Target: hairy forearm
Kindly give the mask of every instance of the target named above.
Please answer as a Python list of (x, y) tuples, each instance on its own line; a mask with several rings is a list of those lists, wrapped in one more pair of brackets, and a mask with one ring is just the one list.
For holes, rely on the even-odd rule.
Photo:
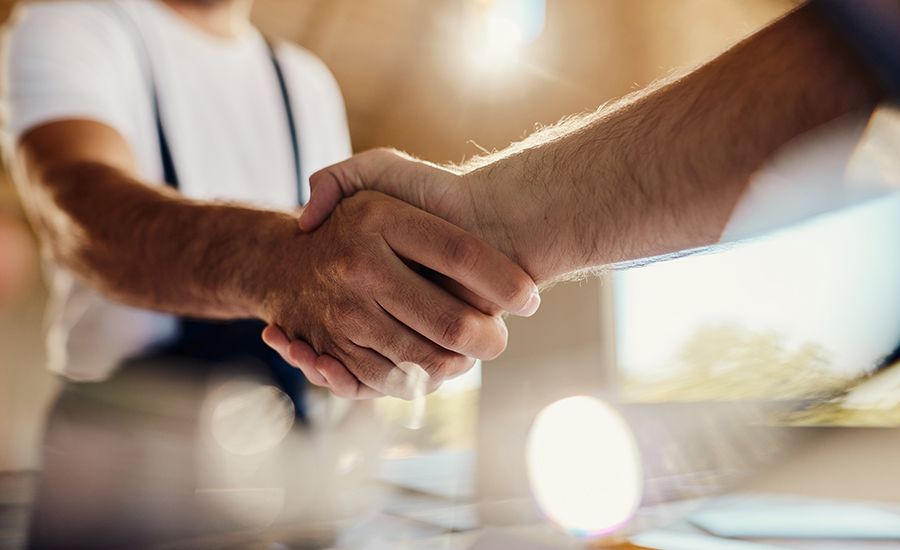
[(499, 211), (482, 219), (514, 253), (523, 266), (537, 281), (546, 281), (580, 269), (683, 250), (717, 242), (737, 202), (753, 175), (775, 151), (792, 138), (848, 112), (871, 107), (878, 98), (877, 89), (809, 6), (804, 6), (684, 77), (671, 79), (538, 135), (491, 158), (478, 160), (467, 177), (487, 195)]
[(277, 258), (266, 255), (281, 243), (290, 242), (296, 234), (295, 223), (290, 215), (227, 204), (191, 201), (174, 192), (141, 184), (120, 170), (98, 163), (73, 163), (31, 173), (32, 206), (44, 240), (55, 260), (110, 297), (126, 304), (189, 316), (229, 318), (261, 316), (268, 284), (275, 280), (270, 274), (277, 273)]

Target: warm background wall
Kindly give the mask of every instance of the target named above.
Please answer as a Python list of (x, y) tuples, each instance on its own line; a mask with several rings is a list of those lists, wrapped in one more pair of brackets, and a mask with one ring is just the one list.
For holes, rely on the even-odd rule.
[[(461, 29), (465, 11), (483, 0), (257, 0), (253, 18), (267, 33), (298, 42), (323, 58), (336, 75), (345, 95), (355, 149), (360, 150), (376, 146), (395, 146), (433, 161), (457, 161), (482, 149), (500, 148), (526, 134), (538, 124), (552, 123), (565, 115), (591, 109), (672, 71), (699, 63), (785, 11), (797, 2), (777, 0), (548, 0), (544, 34), (518, 54), (518, 60), (479, 73), (470, 66)], [(0, 469), (33, 467), (36, 463), (34, 450), (43, 412), (55, 383), (43, 370), (40, 314), (43, 298), (32, 242), (23, 231), (22, 217), (8, 183), (0, 179), (0, 266), (22, 265), (23, 277), (7, 300), (0, 300)], [(485, 370), (485, 383), (507, 389), (480, 406), (489, 419), (506, 410), (526, 410), (549, 398), (535, 388), (552, 387), (553, 371), (534, 357), (553, 357), (552, 366), (567, 365), (568, 384), (578, 386), (583, 379), (597, 383), (597, 367), (604, 351), (597, 348), (602, 327), (600, 286), (596, 282), (580, 285), (561, 285), (545, 296), (545, 307), (535, 320), (511, 322), (511, 346), (505, 357)], [(502, 428), (512, 435), (524, 431), (519, 420)], [(5, 18), (15, 2), (0, 0), (0, 18)]]
[(256, 19), (260, 26), (278, 36), (293, 39), (322, 57), (336, 74), (346, 97), (355, 146), (360, 150), (381, 145), (395, 146), (436, 161), (455, 160), (478, 152), (472, 142), (488, 149), (502, 147), (533, 129), (536, 123), (551, 123), (565, 115), (589, 109), (646, 84), (668, 72), (702, 62), (736, 40), (758, 28), (796, 3), (783, 0), (547, 0), (546, 28), (541, 36), (521, 53), (521, 64), (485, 73), (470, 70), (465, 59), (462, 30), (466, 4), (479, 4), (478, 0), (257, 0)]

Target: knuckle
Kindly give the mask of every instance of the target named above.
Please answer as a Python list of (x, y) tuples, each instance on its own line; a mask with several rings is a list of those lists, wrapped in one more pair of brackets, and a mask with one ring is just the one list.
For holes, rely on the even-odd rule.
[(363, 261), (361, 257), (353, 255), (348, 259), (345, 265), (345, 274), (347, 278), (353, 281), (358, 282), (364, 281), (366, 278), (368, 269), (367, 262)]
[(392, 353), (398, 357), (415, 357), (414, 353), (406, 344), (405, 340), (401, 334), (392, 330), (373, 330), (371, 335), (370, 342), (367, 344), (369, 348), (381, 350), (385, 353)]
[(355, 390), (359, 385), (359, 383), (369, 385), (379, 378), (378, 373), (380, 368), (366, 359), (366, 358), (361, 357), (357, 362), (357, 367), (352, 373), (355, 379), (353, 382)]
[(477, 329), (477, 322), (472, 315), (464, 313), (462, 314), (445, 314), (442, 319), (441, 328), (442, 341), (449, 347), (455, 349), (466, 348), (475, 336)]
[(345, 281), (362, 282), (369, 278), (372, 272), (371, 267), (371, 263), (361, 254), (353, 253), (348, 251), (336, 260), (336, 271), (339, 278)]
[(350, 202), (355, 220), (362, 227), (368, 229), (374, 227), (380, 227), (383, 223), (385, 219), (385, 214), (384, 201), (375, 193), (363, 191), (357, 194), (346, 202)]
[(365, 333), (365, 324), (362, 316), (356, 308), (349, 306), (343, 310), (337, 323), (333, 326), (331, 330), (335, 331), (337, 336), (344, 340), (346, 347), (352, 345), (351, 336), (356, 336)]
[(443, 378), (447, 376), (455, 357), (459, 355), (441, 348), (433, 348), (424, 354), (419, 363), (430, 378)]
[(447, 257), (452, 264), (459, 271), (464, 274), (468, 274), (474, 271), (480, 261), (481, 255), (481, 248), (477, 242), (471, 238), (459, 236), (451, 239), (448, 244)]
[(334, 299), (323, 309), (328, 312), (327, 319), (330, 328), (333, 328), (334, 326), (346, 324), (347, 321), (355, 319), (357, 315), (357, 307), (355, 301), (348, 296), (342, 296)]

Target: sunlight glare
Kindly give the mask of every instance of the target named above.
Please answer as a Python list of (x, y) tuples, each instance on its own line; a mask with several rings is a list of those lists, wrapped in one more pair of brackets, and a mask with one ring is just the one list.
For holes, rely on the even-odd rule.
[(465, 44), (467, 57), (471, 67), (482, 73), (495, 73), (507, 68), (512, 64), (523, 47), (537, 39), (543, 31), (546, 14), (546, 0), (479, 0), (473, 3), (465, 35)]
[(624, 420), (612, 407), (595, 398), (579, 396), (564, 399), (551, 404), (538, 414), (529, 434), (526, 453), (531, 487), (539, 506), (548, 517), (567, 532), (576, 536), (589, 536), (609, 533), (623, 526), (637, 510), (642, 496), (643, 476), (639, 451), (630, 429)]

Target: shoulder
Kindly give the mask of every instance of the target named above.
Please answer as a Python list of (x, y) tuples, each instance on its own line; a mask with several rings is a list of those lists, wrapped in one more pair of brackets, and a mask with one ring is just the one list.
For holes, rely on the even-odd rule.
[(332, 92), (339, 91), (337, 82), (329, 68), (321, 59), (311, 52), (295, 44), (286, 42), (279, 42), (276, 46), (276, 51), (279, 58), (285, 66), (285, 70), (292, 80), (301, 80), (308, 85), (312, 84)]
[(286, 41), (275, 41), (275, 47), (278, 55), (288, 63), (299, 68), (302, 67), (309, 70), (330, 72), (328, 68), (320, 58), (308, 50), (294, 43)]
[(118, 2), (114, 0), (107, 1), (91, 0), (72, 0), (63, 2), (56, 1), (52, 2), (46, 1), (28, 3), (18, 8), (8, 26), (8, 31), (13, 37), (37, 39), (52, 37), (58, 42), (65, 37), (75, 34), (100, 40), (123, 35), (123, 27), (124, 23)]
[(123, 102), (133, 83), (134, 50), (124, 14), (118, 11), (122, 0), (70, 0), (63, 1), (27, 3), (20, 8), (7, 27), (2, 55), (2, 87), (0, 94), (3, 118), (0, 124), (5, 134), (17, 137), (29, 128), (52, 119), (88, 117), (109, 123), (116, 122), (119, 129), (127, 116)]
[(127, 23), (117, 1), (86, 1), (73, 0), (62, 2), (36, 2), (23, 5), (14, 14), (6, 29), (5, 37), (5, 51), (11, 63), (34, 63), (35, 59), (50, 56), (55, 59), (68, 59), (79, 65), (98, 56), (104, 57), (113, 52), (120, 52), (128, 47), (128, 30), (124, 27)]

